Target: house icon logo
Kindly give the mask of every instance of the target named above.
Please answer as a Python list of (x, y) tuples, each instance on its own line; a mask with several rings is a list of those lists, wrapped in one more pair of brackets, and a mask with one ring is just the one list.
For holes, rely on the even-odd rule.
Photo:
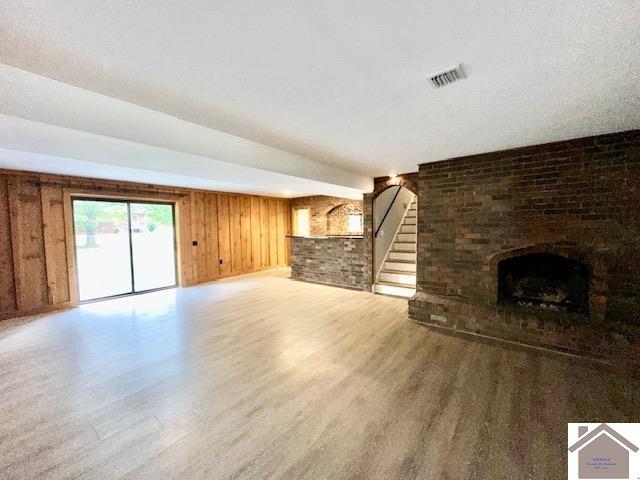
[(569, 469), (569, 480), (580, 479), (627, 479), (640, 480), (640, 461), (637, 454), (640, 448), (636, 445), (640, 439), (640, 424), (612, 424), (612, 426), (605, 424), (569, 424)]

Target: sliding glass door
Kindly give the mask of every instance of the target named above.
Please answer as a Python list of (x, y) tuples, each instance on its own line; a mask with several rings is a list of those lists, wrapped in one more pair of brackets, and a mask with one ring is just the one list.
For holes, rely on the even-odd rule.
[(166, 204), (154, 204), (130, 203), (131, 219), (131, 232), (133, 267), (133, 271), (135, 291), (143, 291), (171, 286), (175, 286), (176, 282), (175, 244), (173, 206)]
[(88, 199), (73, 199), (73, 210), (79, 294), (79, 300), (84, 301), (142, 292), (157, 289), (176, 286), (176, 270), (174, 208), (172, 204)]
[(128, 207), (127, 203), (105, 201), (87, 200), (74, 200), (74, 221), (77, 267), (79, 280), (79, 297), (81, 301), (98, 298), (120, 295), (132, 292), (133, 288), (131, 273), (130, 240), (128, 225)]

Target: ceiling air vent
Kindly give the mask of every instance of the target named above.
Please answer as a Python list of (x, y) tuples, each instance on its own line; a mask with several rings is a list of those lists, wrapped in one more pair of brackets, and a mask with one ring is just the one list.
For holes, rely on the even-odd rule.
[(465, 75), (461, 63), (460, 65), (452, 67), (443, 71), (433, 74), (428, 77), (430, 81), (435, 88), (439, 88), (450, 84), (461, 79), (465, 78)]

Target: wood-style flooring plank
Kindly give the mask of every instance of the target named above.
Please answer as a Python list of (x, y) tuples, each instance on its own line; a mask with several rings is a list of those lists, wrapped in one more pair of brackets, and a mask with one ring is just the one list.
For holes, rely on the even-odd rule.
[(640, 403), (638, 383), (605, 367), (563, 356), (446, 335), (408, 321), (406, 300), (289, 280), (286, 268), (225, 279), (214, 283), (85, 305), (73, 310), (0, 322), (0, 478), (21, 479), (332, 479), (468, 479), (477, 478), (544, 479), (565, 477), (567, 421), (635, 421)]

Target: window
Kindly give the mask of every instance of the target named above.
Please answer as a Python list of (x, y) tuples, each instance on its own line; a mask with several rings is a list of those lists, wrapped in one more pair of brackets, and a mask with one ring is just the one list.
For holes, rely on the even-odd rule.
[(306, 237), (310, 235), (310, 208), (300, 208), (294, 210), (294, 235)]
[(350, 213), (348, 216), (348, 233), (359, 233), (363, 231), (363, 223), (362, 214), (358, 213)]

